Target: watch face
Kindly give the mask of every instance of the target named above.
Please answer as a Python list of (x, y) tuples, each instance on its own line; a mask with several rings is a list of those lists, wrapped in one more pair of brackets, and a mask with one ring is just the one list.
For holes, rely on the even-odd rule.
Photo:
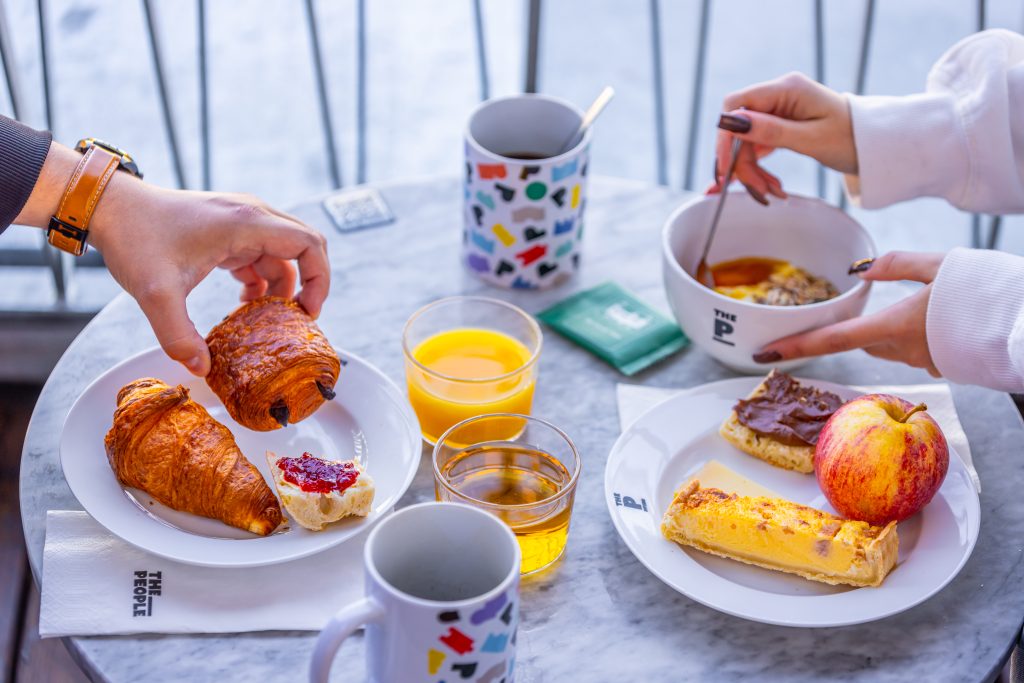
[(106, 150), (118, 156), (130, 156), (124, 151), (112, 144), (96, 138), (86, 138), (79, 141), (75, 148), (80, 151), (84, 151), (90, 147), (95, 146)]

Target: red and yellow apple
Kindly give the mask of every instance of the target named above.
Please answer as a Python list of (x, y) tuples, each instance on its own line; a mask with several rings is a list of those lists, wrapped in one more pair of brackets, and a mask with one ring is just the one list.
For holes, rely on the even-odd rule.
[(879, 525), (908, 518), (928, 504), (940, 487), (947, 473), (949, 459), (947, 441), (935, 420), (925, 412), (925, 404), (914, 405), (902, 398), (885, 394), (869, 394), (842, 405), (825, 424), (817, 442), (814, 459), (815, 472), (820, 487), (832, 506), (844, 517)]

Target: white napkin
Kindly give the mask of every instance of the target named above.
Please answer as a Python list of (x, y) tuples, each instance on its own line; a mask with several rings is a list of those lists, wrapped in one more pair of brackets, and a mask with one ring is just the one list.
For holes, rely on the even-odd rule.
[[(937, 422), (943, 431), (948, 443), (957, 451), (979, 494), (981, 490), (980, 479), (974, 467), (968, 441), (958, 417), (949, 384), (943, 383), (932, 384), (855, 386), (851, 388), (867, 393), (887, 393), (900, 396), (913, 403), (927, 403), (928, 412)], [(660, 388), (619, 383), (617, 387), (617, 398), (621, 431), (623, 431), (651, 407), (674, 395), (685, 392), (686, 390)]]
[(337, 610), (363, 596), (362, 555), (366, 532), (322, 553), (281, 565), (236, 569), (210, 568), (181, 564), (146, 553), (111, 534), (84, 511), (48, 511), (44, 550), (41, 607), (39, 630), (41, 637), (146, 633), (226, 633), (271, 630), (319, 630)]

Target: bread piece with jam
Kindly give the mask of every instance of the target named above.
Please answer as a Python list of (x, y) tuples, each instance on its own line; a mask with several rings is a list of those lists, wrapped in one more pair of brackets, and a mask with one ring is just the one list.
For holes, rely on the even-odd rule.
[(373, 480), (357, 461), (335, 461), (318, 458), (307, 452), (296, 458), (280, 457), (267, 450), (266, 455), (279, 496), (289, 516), (298, 524), (312, 531), (322, 530), (326, 525), (350, 516), (366, 516), (370, 513), (375, 491)]
[(740, 399), (719, 429), (721, 436), (742, 451), (776, 466), (804, 473), (814, 472), (813, 456), (818, 437), (823, 426), (843, 402), (837, 395), (801, 384), (790, 376), (773, 369), (746, 399)]

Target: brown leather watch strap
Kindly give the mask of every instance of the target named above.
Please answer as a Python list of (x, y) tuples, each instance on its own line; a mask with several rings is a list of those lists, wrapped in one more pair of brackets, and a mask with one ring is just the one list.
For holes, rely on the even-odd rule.
[(96, 147), (91, 147), (85, 153), (68, 183), (56, 214), (51, 218), (47, 234), (49, 243), (58, 248), (78, 256), (85, 252), (90, 221), (96, 206), (111, 177), (118, 170), (119, 158), (106, 150)]

